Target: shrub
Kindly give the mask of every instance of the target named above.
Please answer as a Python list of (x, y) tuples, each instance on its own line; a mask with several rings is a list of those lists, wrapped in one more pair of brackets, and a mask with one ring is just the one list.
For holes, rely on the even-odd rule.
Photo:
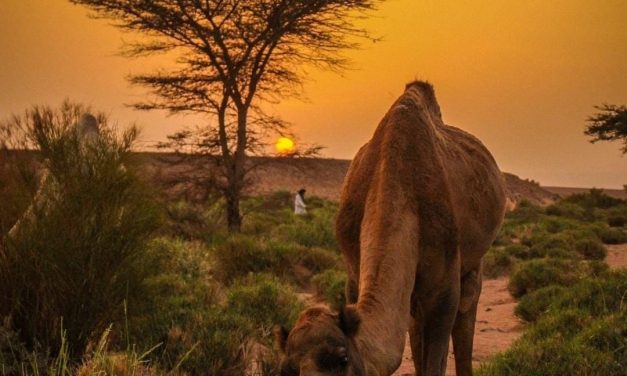
[(574, 220), (566, 218), (547, 216), (549, 217), (544, 217), (540, 223), (540, 228), (544, 229), (548, 232), (554, 234), (569, 229), (575, 229), (580, 225)]
[(337, 253), (321, 248), (300, 248), (295, 251), (298, 260), (298, 264), (303, 266), (309, 271), (315, 274), (319, 273), (331, 268), (338, 266), (340, 259)]
[(555, 300), (553, 305), (555, 310), (565, 310), (571, 308), (576, 308), (591, 316), (601, 316), (609, 312), (620, 311), (623, 306), (625, 293), (627, 292), (627, 270), (623, 269), (615, 271), (608, 271), (595, 278), (585, 278), (580, 281), (569, 288), (568, 293)]
[(509, 289), (512, 295), (518, 298), (530, 292), (553, 284), (560, 285), (568, 285), (574, 283), (579, 277), (581, 273), (579, 264), (573, 261), (567, 260), (549, 258), (547, 259), (538, 259), (522, 262), (516, 267), (510, 278), (509, 285)]
[(160, 343), (165, 344), (149, 354), (152, 359), (157, 360), (166, 368), (171, 368), (190, 348), (172, 346), (172, 335), (178, 333), (204, 314), (208, 307), (218, 304), (222, 299), (223, 292), (221, 286), (211, 278), (210, 270), (211, 268), (209, 251), (199, 243), (187, 242), (165, 238), (159, 238), (150, 243), (150, 258), (155, 261), (151, 267), (162, 272), (144, 280), (142, 288), (145, 293), (141, 299), (135, 299), (129, 302), (126, 321), (117, 325), (119, 338), (128, 338), (128, 342), (135, 344), (142, 352)]
[(506, 246), (503, 250), (504, 252), (512, 257), (522, 260), (530, 258), (529, 255), (529, 247), (521, 244), (513, 244)]
[(7, 243), (2, 258), (0, 277), (0, 317), (11, 317), (14, 328), (28, 347), (32, 349), (35, 340), (55, 354), (60, 350), (61, 326), (65, 331), (72, 356), (80, 356), (94, 334), (102, 331), (123, 314), (123, 301), (133, 299), (142, 294), (141, 282), (156, 271), (144, 266), (148, 241), (158, 226), (159, 214), (151, 193), (139, 180), (129, 152), (137, 132), (131, 129), (118, 138), (103, 122), (100, 139), (88, 143), (82, 142), (74, 127), (83, 108), (67, 104), (58, 112), (45, 108), (34, 108), (23, 120), (45, 163), (47, 175), (34, 202)]
[(304, 307), (290, 286), (283, 283), (275, 277), (270, 275), (259, 274), (246, 277), (235, 282), (227, 293), (226, 310), (228, 314), (240, 315), (248, 319), (253, 326), (258, 329), (260, 336), (269, 339), (270, 329), (277, 324), (291, 328), (299, 313)]
[(538, 341), (524, 340), (519, 340), (506, 352), (498, 355), (489, 363), (481, 366), (477, 373), (478, 376), (560, 376), (564, 375), (581, 376), (597, 375), (612, 376), (623, 375), (622, 370), (617, 370), (612, 361), (612, 353), (603, 353), (592, 348), (583, 346), (577, 341), (565, 341), (558, 336), (553, 336)]
[(604, 193), (603, 190), (592, 188), (588, 193), (574, 194), (569, 196), (564, 199), (565, 202), (574, 203), (584, 208), (600, 208), (605, 209), (617, 206), (623, 204), (625, 200), (614, 198)]
[[(244, 316), (231, 314), (218, 305), (195, 313), (193, 320), (188, 321), (184, 327), (173, 327), (167, 338), (166, 354), (184, 354), (179, 369), (189, 374), (199, 374), (234, 376), (243, 375), (246, 365), (244, 355), (249, 344), (248, 336), (254, 330), (251, 321)], [(177, 360), (172, 360), (171, 364)]]
[(620, 312), (611, 314), (593, 322), (581, 333), (580, 338), (583, 346), (597, 350), (601, 353), (609, 355), (607, 363), (610, 369), (610, 374), (619, 374), (624, 371), (624, 368), (627, 363), (627, 315), (624, 310)]
[(326, 202), (321, 208), (315, 208), (310, 210), (310, 216), (306, 217), (301, 217), (291, 216), (291, 221), (277, 226), (271, 233), (272, 238), (280, 239), (286, 242), (291, 242), (308, 247), (317, 247), (329, 249), (337, 249), (337, 243), (335, 237), (335, 215), (337, 211), (336, 204)]
[(582, 255), (585, 259), (590, 260), (603, 260), (607, 254), (607, 250), (603, 244), (597, 240), (583, 239), (576, 241), (575, 246), (576, 251)]
[(262, 275), (252, 275), (236, 280), (226, 294), (226, 301), (224, 305), (215, 305), (197, 312), (192, 320), (178, 330), (170, 333), (168, 337), (168, 352), (175, 350), (180, 354), (182, 349), (187, 349), (188, 355), (181, 364), (180, 370), (193, 374), (243, 375), (247, 364), (246, 356), (254, 339), (261, 341), (266, 344), (270, 344), (270, 328), (276, 324), (291, 326), (303, 306), (298, 300), (291, 287), (280, 282), (275, 276)]
[(292, 266), (290, 261), (294, 248), (277, 242), (271, 243), (264, 242), (253, 238), (242, 235), (236, 235), (229, 238), (215, 249), (213, 253), (215, 261), (215, 266), (214, 273), (218, 279), (228, 284), (232, 282), (233, 280), (251, 273), (266, 271), (272, 271), (275, 275), (284, 276), (288, 274)]
[(324, 297), (331, 307), (337, 309), (345, 305), (346, 304), (345, 293), (345, 287), (347, 278), (345, 272), (330, 269), (313, 277), (312, 282), (316, 288), (318, 294)]
[(207, 219), (205, 217), (201, 207), (182, 200), (166, 206), (167, 218), (166, 234), (171, 236), (184, 238), (189, 240), (201, 238), (208, 229)]
[(608, 222), (609, 226), (614, 227), (624, 227), (627, 223), (627, 216), (620, 214), (614, 214), (609, 216), (608, 217)]
[(541, 315), (547, 311), (549, 307), (557, 298), (565, 294), (565, 286), (552, 285), (533, 291), (523, 296), (522, 296), (515, 309), (515, 314), (522, 319), (529, 322), (535, 322)]
[(545, 211), (547, 215), (563, 217), (575, 219), (580, 220), (585, 220), (586, 210), (580, 206), (576, 204), (571, 202), (567, 202), (562, 200), (554, 204), (550, 205), (546, 207)]
[(602, 242), (608, 244), (621, 244), (627, 242), (627, 233), (621, 228), (615, 228), (605, 227), (600, 230), (598, 234)]
[(550, 287), (529, 294), (521, 299), (536, 322), (530, 326), (519, 340), (507, 351), (497, 356), (488, 364), (482, 366), (477, 374), (486, 376), (517, 375), (574, 375), (578, 376), (595, 375), (624, 375), (624, 367), (627, 362), (627, 315), (624, 309), (624, 297), (627, 292), (627, 269), (605, 273), (593, 278), (585, 278), (568, 288)]
[(534, 238), (534, 242), (528, 252), (529, 258), (539, 258), (548, 257), (568, 259), (573, 259), (578, 257), (578, 255), (574, 250), (574, 239), (566, 234), (564, 233), (558, 233), (536, 238)]
[(496, 278), (500, 276), (505, 275), (510, 271), (513, 264), (509, 254), (504, 250), (500, 248), (490, 248), (483, 258), (482, 263), (482, 267), (483, 275), (489, 278)]
[(542, 208), (533, 204), (529, 201), (523, 198), (519, 203), (517, 207), (507, 215), (507, 218), (516, 222), (533, 222), (537, 221), (540, 217), (542, 213)]

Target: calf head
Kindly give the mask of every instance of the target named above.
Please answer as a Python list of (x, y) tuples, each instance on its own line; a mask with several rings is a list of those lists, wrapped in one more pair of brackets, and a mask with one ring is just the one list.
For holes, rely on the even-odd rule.
[(313, 307), (302, 312), (294, 327), (290, 332), (280, 327), (275, 328), (275, 334), (282, 353), (280, 368), (282, 376), (365, 376), (362, 359), (355, 346), (353, 338), (358, 329), (360, 321), (357, 311), (352, 306), (342, 308), (338, 313), (332, 311), (325, 307)]

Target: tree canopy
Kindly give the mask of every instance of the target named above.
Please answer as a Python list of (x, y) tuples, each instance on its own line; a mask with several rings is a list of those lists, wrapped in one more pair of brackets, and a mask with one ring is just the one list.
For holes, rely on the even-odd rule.
[(623, 145), (621, 149), (624, 155), (627, 153), (627, 106), (621, 105), (615, 105), (606, 104), (594, 107), (600, 111), (588, 118), (588, 123), (585, 130), (585, 134), (592, 137), (591, 143), (601, 141), (622, 141)]
[(138, 32), (143, 39), (124, 45), (123, 53), (130, 58), (169, 52), (175, 59), (177, 68), (145, 74), (131, 75), (130, 82), (149, 88), (153, 98), (135, 104), (136, 108), (145, 110), (160, 109), (173, 113), (188, 112), (209, 115), (212, 121), (207, 126), (206, 145), (211, 147), (219, 157), (221, 168), (221, 189), (227, 201), (227, 216), (230, 228), (237, 230), (240, 226), (239, 197), (245, 181), (247, 152), (262, 149), (258, 146), (268, 137), (268, 132), (281, 133), (286, 132), (286, 124), (278, 117), (265, 113), (262, 103), (276, 102), (285, 97), (299, 95), (308, 67), (338, 71), (346, 68), (349, 62), (342, 52), (359, 46), (359, 41), (369, 37), (367, 32), (355, 23), (382, 0), (69, 0), (93, 11), (93, 16), (113, 20), (115, 26), (127, 31)]

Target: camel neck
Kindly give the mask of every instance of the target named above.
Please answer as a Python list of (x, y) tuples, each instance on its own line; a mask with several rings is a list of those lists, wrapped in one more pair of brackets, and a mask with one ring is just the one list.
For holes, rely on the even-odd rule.
[[(357, 346), (361, 354), (368, 354), (367, 358), (381, 375), (390, 375), (400, 364), (405, 344), (406, 335), (410, 322), (411, 296), (415, 282), (415, 276), (418, 259), (417, 240), (417, 220), (415, 215), (399, 213), (399, 219), (390, 231), (388, 236), (373, 236), (371, 241), (366, 237), (363, 242), (360, 269), (359, 296), (356, 306), (361, 319), (360, 327), (355, 337)], [(376, 232), (364, 232), (372, 234)]]

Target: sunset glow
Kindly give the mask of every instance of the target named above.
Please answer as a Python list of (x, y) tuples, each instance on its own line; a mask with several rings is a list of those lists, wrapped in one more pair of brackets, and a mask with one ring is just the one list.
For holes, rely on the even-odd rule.
[[(602, 103), (627, 104), (627, 28), (624, 17), (627, 12), (627, 1), (608, 0), (536, 1), (479, 0), (475, 1), (439, 1), (394, 0), (382, 2), (380, 9), (361, 22), (381, 41), (364, 44), (361, 49), (345, 52), (353, 62), (352, 68), (341, 75), (308, 67), (302, 98), (284, 99), (267, 109), (293, 125), (291, 130), (305, 143), (325, 146), (323, 157), (350, 159), (371, 136), (385, 112), (402, 92), (406, 83), (415, 79), (427, 80), (434, 84), (445, 122), (459, 127), (475, 135), (490, 149), (502, 170), (552, 186), (621, 188), (626, 182), (627, 164), (616, 143), (590, 144), (583, 132), (586, 118)], [(124, 105), (148, 98), (145, 89), (129, 85), (126, 76), (172, 68), (173, 61), (164, 56), (151, 59), (127, 59), (119, 55), (122, 40), (132, 41), (134, 35), (121, 33), (106, 20), (90, 19), (85, 9), (62, 0), (5, 0), (0, 19), (0, 117), (5, 118), (34, 104), (58, 105), (66, 97), (98, 108), (123, 125), (135, 122), (143, 128), (142, 136), (146, 143), (165, 140), (167, 135), (180, 130), (190, 123), (200, 124), (213, 121), (200, 117), (169, 116), (161, 111), (139, 112)]]
[(294, 142), (290, 139), (286, 137), (280, 137), (276, 142), (275, 147), (277, 154), (281, 155), (285, 155), (292, 154), (295, 150), (294, 146)]

